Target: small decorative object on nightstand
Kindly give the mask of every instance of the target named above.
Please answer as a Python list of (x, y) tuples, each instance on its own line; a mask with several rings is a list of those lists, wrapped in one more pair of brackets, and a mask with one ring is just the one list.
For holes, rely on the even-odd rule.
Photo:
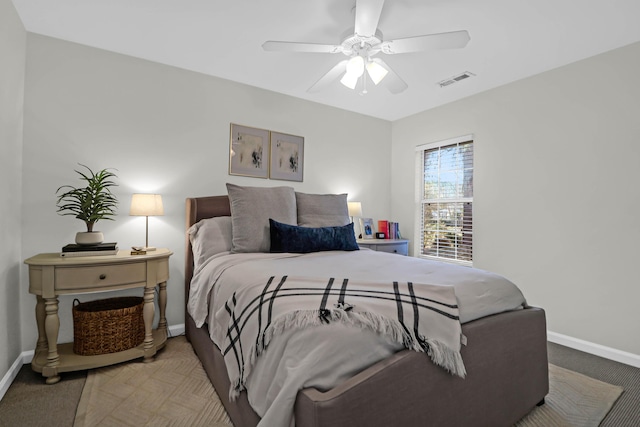
[(371, 218), (359, 218), (361, 232), (362, 234), (360, 238), (363, 239), (373, 239), (375, 231), (373, 221)]
[(75, 171), (80, 175), (80, 179), (85, 182), (87, 186), (74, 187), (70, 185), (63, 185), (57, 189), (56, 194), (59, 194), (57, 201), (58, 213), (62, 215), (70, 215), (85, 222), (87, 231), (76, 233), (76, 243), (83, 245), (96, 245), (102, 243), (104, 239), (103, 232), (93, 230), (94, 224), (100, 220), (112, 220), (116, 213), (117, 199), (111, 191), (111, 187), (118, 186), (112, 179), (117, 176), (107, 168), (94, 173), (88, 166), (82, 165), (88, 172)]
[[(47, 384), (54, 384), (60, 380), (59, 373), (101, 367), (143, 357), (145, 362), (152, 361), (156, 351), (164, 346), (167, 339), (167, 324), (165, 315), (167, 300), (166, 286), (169, 275), (169, 258), (173, 253), (167, 249), (159, 249), (147, 255), (132, 256), (128, 251), (118, 251), (117, 255), (105, 256), (62, 257), (57, 253), (47, 253), (36, 255), (24, 261), (29, 267), (29, 292), (36, 295), (36, 321), (38, 329), (38, 339), (32, 363), (32, 369), (47, 378)], [(58, 314), (58, 296), (64, 294), (81, 294), (95, 292), (127, 289), (144, 288), (143, 318), (145, 331), (144, 343), (130, 349), (113, 353), (90, 356), (76, 355), (73, 351), (73, 343), (57, 344), (60, 322)], [(155, 290), (158, 286), (159, 323), (156, 330), (151, 330), (155, 312)]]
[(360, 248), (368, 248), (376, 251), (394, 253), (406, 256), (408, 256), (408, 246), (409, 240), (403, 239), (366, 239), (358, 239), (357, 242)]

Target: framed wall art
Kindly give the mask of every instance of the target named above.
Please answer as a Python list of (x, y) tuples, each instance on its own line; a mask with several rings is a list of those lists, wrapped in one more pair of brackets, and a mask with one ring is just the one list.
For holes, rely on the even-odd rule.
[(304, 149), (304, 138), (299, 136), (290, 135), (277, 132), (270, 132), (270, 159), (269, 178), (274, 179), (303, 182)]
[(268, 178), (269, 172), (269, 131), (235, 124), (231, 123), (230, 136), (229, 171), (229, 175), (237, 175), (261, 178)]

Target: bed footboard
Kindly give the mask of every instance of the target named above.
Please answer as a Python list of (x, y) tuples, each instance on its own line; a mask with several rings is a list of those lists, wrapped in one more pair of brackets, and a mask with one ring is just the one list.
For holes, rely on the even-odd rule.
[[(462, 379), (451, 375), (435, 365), (424, 354), (406, 349), (368, 368), (332, 390), (321, 392), (315, 389), (305, 389), (298, 394), (295, 407), (296, 427), (405, 426), (511, 426), (542, 401), (548, 392), (548, 367), (546, 343), (546, 323), (544, 311), (536, 307), (487, 317), (463, 325), (463, 333), (467, 336), (468, 344), (462, 350), (468, 377)], [(236, 427), (255, 427), (260, 419), (250, 406), (244, 391), (235, 403), (228, 400), (229, 381), (222, 356), (217, 347), (209, 340), (207, 328), (196, 328), (191, 316), (187, 316), (187, 326), (191, 342), (219, 396)]]
[(365, 370), (339, 386), (324, 393), (312, 388), (299, 392), (296, 402), (296, 425), (300, 427), (343, 426), (387, 426), (391, 425), (414, 426), (511, 426), (539, 403), (548, 394), (548, 372), (545, 313), (542, 309), (531, 308), (487, 317), (462, 325), (469, 344), (461, 350), (467, 371), (466, 379), (452, 376), (432, 363), (424, 354), (405, 350)]

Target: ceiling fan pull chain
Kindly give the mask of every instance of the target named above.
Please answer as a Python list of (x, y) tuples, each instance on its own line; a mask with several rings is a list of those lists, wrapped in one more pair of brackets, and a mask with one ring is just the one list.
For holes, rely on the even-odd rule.
[(362, 77), (363, 77), (363, 89), (361, 93), (361, 95), (367, 94), (368, 93), (367, 88), (367, 73), (365, 72)]

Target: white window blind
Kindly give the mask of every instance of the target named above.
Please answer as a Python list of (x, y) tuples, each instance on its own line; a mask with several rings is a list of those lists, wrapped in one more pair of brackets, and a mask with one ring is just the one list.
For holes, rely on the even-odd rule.
[(470, 265), (473, 259), (473, 137), (466, 136), (417, 147), (416, 166), (416, 191), (418, 202), (416, 216), (418, 223), (415, 229), (419, 234), (414, 241), (418, 246), (415, 252), (421, 256)]

